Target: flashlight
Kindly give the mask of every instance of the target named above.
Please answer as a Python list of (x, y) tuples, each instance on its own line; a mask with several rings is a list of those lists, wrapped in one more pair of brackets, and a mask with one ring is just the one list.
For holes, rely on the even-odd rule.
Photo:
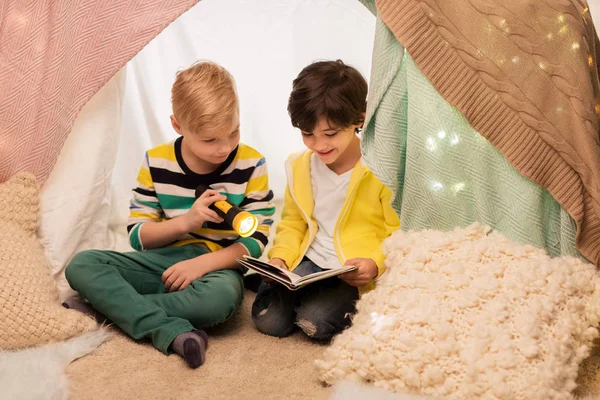
[[(242, 237), (249, 237), (255, 232), (258, 226), (258, 219), (252, 214), (242, 209), (226, 200), (220, 200), (209, 206), (209, 208), (215, 211), (220, 216)], [(198, 198), (207, 190), (212, 188), (205, 185), (200, 185), (196, 188), (195, 197)]]

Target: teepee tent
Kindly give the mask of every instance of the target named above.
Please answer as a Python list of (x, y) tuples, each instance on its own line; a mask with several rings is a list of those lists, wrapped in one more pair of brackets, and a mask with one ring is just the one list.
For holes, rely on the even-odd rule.
[[(280, 200), (284, 189), (283, 161), (287, 154), (302, 148), (299, 135), (290, 126), (285, 107), (293, 76), (311, 60), (340, 58), (359, 69), (370, 81), (367, 115), (363, 132), (363, 154), (369, 167), (395, 194), (393, 201), (404, 231), (430, 229), (445, 231), (480, 221), (517, 242), (544, 248), (551, 256), (574, 255), (598, 263), (600, 259), (600, 147), (598, 143), (599, 46), (591, 16), (600, 10), (598, 1), (587, 1), (511, 0), (500, 2), (481, 0), (280, 0), (219, 0), (125, 1), (7, 0), (0, 10), (0, 185), (17, 172), (29, 171), (42, 183), (42, 222), (38, 233), (64, 297), (69, 294), (61, 273), (66, 263), (77, 251), (89, 248), (126, 250), (125, 225), (129, 195), (145, 149), (175, 137), (169, 125), (169, 90), (176, 71), (199, 59), (211, 59), (225, 66), (236, 77), (241, 103), (242, 140), (260, 150), (268, 160), (271, 186)], [(217, 334), (212, 350), (222, 357), (205, 370), (208, 378), (189, 388), (192, 377), (149, 347), (139, 346), (120, 335), (98, 359), (87, 358), (76, 374), (80, 399), (106, 390), (124, 396), (194, 397), (217, 392), (225, 399), (244, 391), (250, 397), (325, 398), (326, 390), (316, 382), (307, 364), (321, 353), (319, 346), (293, 339), (287, 342), (259, 336), (249, 320), (248, 300), (229, 328), (234, 334)], [(545, 348), (564, 348), (570, 360), (567, 384), (550, 378), (569, 393), (573, 389), (575, 369), (591, 346), (592, 332), (567, 323), (564, 337), (585, 336), (581, 346), (541, 345)], [(393, 366), (378, 377), (401, 380), (387, 372), (408, 373), (402, 379), (435, 385), (439, 373), (418, 375), (412, 367), (402, 371)], [(376, 311), (362, 315), (366, 332), (386, 320)], [(269, 383), (248, 385), (247, 372), (258, 365)], [(580, 312), (587, 328), (598, 324), (595, 312)], [(589, 289), (587, 295), (596, 308), (598, 291)], [(567, 361), (542, 370), (560, 373)], [(555, 289), (549, 296), (559, 305), (563, 293)], [(438, 322), (437, 306), (425, 317)], [(596, 385), (597, 376), (590, 377), (587, 388)], [(473, 352), (475, 364), (486, 355)], [(521, 374), (543, 385), (536, 375)], [(529, 251), (505, 252), (519, 257)], [(395, 299), (383, 293), (382, 303)], [(274, 355), (275, 342), (283, 350)], [(577, 293), (576, 285), (563, 285)], [(141, 358), (146, 368), (137, 370)]]

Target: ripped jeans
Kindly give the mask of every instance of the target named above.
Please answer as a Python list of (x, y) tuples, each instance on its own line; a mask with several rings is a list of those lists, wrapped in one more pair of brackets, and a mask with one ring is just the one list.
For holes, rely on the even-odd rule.
[[(351, 324), (349, 316), (355, 312), (355, 304), (358, 299), (358, 288), (349, 285), (337, 277), (333, 277), (320, 281), (314, 282), (296, 291), (292, 291), (277, 283), (269, 284), (262, 281), (252, 307), (252, 319), (258, 330), (265, 334), (278, 337), (283, 337), (292, 333), (297, 325), (310, 337), (319, 340), (328, 340)], [(292, 272), (302, 276), (323, 270), (306, 257)]]

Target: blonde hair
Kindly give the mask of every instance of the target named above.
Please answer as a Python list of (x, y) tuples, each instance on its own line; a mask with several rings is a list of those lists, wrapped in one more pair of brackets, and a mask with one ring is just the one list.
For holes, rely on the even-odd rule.
[(239, 112), (238, 98), (233, 77), (224, 67), (212, 62), (205, 61), (195, 63), (190, 67), (177, 73), (175, 81), (172, 88), (171, 95), (173, 114), (179, 123), (191, 131), (196, 132), (204, 128), (215, 128), (229, 122), (234, 115)]

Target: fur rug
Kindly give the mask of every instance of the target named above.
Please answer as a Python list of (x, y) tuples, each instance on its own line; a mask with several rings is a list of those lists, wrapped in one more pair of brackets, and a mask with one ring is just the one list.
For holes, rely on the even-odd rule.
[(62, 400), (69, 398), (69, 381), (65, 372), (66, 366), (74, 360), (84, 356), (91, 352), (108, 339), (111, 335), (106, 329), (102, 328), (62, 342), (47, 344), (42, 346), (14, 352), (8, 351), (0, 352), (0, 386), (2, 390), (1, 398), (15, 400)]

